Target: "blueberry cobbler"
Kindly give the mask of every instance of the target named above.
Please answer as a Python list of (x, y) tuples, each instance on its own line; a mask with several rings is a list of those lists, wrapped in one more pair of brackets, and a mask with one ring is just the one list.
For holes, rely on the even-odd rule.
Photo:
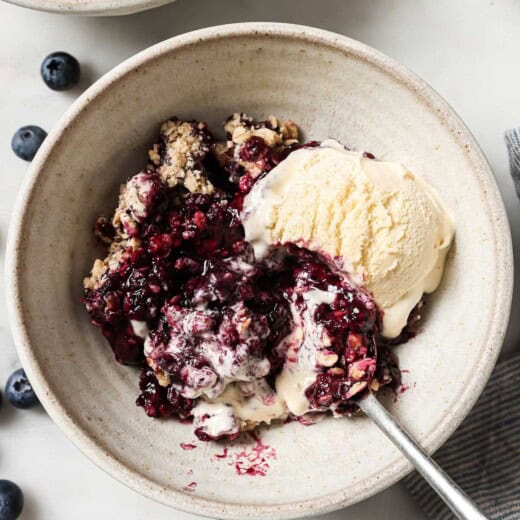
[(424, 294), (437, 288), (454, 231), (454, 223), (431, 186), (398, 163), (378, 161), (369, 153), (352, 152), (333, 139), (301, 143), (297, 125), (271, 116), (261, 122), (236, 112), (225, 123), (226, 141), (216, 140), (204, 122), (170, 119), (162, 125), (158, 142), (149, 150), (149, 164), (121, 187), (118, 205), (112, 218), (99, 217), (94, 233), (107, 250), (105, 258), (95, 260), (90, 276), (84, 280), (84, 301), (93, 325), (100, 327), (118, 362), (141, 367), (139, 404), (150, 417), (174, 416), (192, 421), (196, 436), (202, 440), (230, 439), (263, 423), (296, 419), (307, 423), (329, 411), (335, 418), (355, 411), (355, 398), (366, 391), (399, 384), (400, 374), (391, 346), (406, 340)]

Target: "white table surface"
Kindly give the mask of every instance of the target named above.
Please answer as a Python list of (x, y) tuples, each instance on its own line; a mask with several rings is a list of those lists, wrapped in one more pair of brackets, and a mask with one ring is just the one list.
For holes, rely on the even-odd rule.
[[(0, 3), (0, 265), (3, 272), (5, 241), (14, 200), (28, 165), (12, 154), (9, 142), (14, 131), (22, 125), (37, 124), (49, 130), (82, 89), (124, 59), (156, 42), (187, 31), (211, 25), (244, 21), (280, 21), (312, 25), (347, 35), (378, 48), (418, 73), (445, 97), (471, 128), (491, 163), (507, 207), (515, 248), (520, 247), (520, 208), (510, 176), (503, 134), (506, 129), (520, 124), (520, 1), (514, 0), (179, 0), (173, 4), (144, 13), (121, 18), (82, 18), (40, 13)], [(14, 480), (24, 489), (26, 504), (22, 520), (101, 520), (118, 518), (128, 520), (196, 519), (200, 517), (176, 511), (142, 497), (106, 475), (78, 451), (41, 410), (17, 411), (4, 403), (0, 416), (0, 477)], [(357, 519), (389, 519), (410, 520), (424, 517), (402, 486), (397, 484), (386, 491), (348, 509), (318, 517), (322, 520)], [(45, 55), (56, 50), (67, 50), (80, 60), (85, 75), (80, 87), (69, 93), (56, 93), (48, 89), (39, 78), (40, 61)], [(9, 331), (5, 307), (3, 276), (0, 283), (0, 385), (19, 364)], [(520, 319), (512, 320), (503, 353), (512, 353), (520, 338)], [(513, 303), (513, 317), (520, 311), (520, 291), (517, 287)]]

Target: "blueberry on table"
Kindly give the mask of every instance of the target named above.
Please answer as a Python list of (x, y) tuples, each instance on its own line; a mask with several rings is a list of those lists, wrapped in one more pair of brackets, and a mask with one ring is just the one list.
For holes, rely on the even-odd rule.
[(16, 131), (11, 141), (11, 147), (14, 153), (23, 160), (31, 161), (40, 147), (47, 135), (47, 134), (42, 128), (32, 125), (22, 127)]
[(5, 393), (8, 400), (11, 404), (17, 408), (26, 409), (31, 408), (40, 403), (23, 369), (18, 369), (8, 378), (5, 389)]
[(46, 85), (53, 90), (60, 91), (68, 90), (75, 86), (79, 81), (80, 77), (80, 65), (77, 59), (65, 52), (54, 52), (46, 57), (43, 61), (40, 70), (42, 78)]
[(0, 480), (0, 520), (16, 520), (20, 515), (22, 511), (24, 503), (24, 498), (20, 487), (10, 480)]

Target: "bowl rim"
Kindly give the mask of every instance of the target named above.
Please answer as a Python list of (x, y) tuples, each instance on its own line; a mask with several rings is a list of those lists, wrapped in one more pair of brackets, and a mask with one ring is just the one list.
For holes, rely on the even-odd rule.
[(114, 0), (13, 0), (5, 0), (7, 3), (39, 11), (54, 13), (93, 16), (107, 16), (126, 15), (131, 14), (161, 6), (176, 0), (126, 0), (122, 1)]
[(498, 277), (494, 295), (497, 303), (490, 319), (481, 359), (474, 377), (462, 391), (456, 404), (421, 441), (424, 448), (430, 453), (437, 449), (455, 430), (469, 412), (484, 388), (498, 357), (509, 319), (513, 285), (513, 267), (512, 244), (508, 221), (502, 199), (488, 162), (468, 128), (443, 98), (419, 77), (386, 55), (360, 42), (332, 32), (305, 26), (281, 23), (250, 22), (204, 28), (171, 38), (146, 49), (121, 63), (98, 80), (77, 99), (62, 117), (44, 142), (32, 163), (17, 199), (11, 222), (6, 249), (6, 289), (8, 310), (13, 338), (23, 365), (44, 407), (53, 420), (78, 448), (103, 470), (129, 487), (163, 504), (192, 513), (213, 517), (234, 519), (253, 518), (295, 518), (333, 511), (365, 499), (387, 488), (411, 471), (412, 467), (402, 455), (397, 464), (390, 464), (378, 475), (348, 488), (305, 501), (274, 505), (240, 504), (206, 499), (161, 486), (128, 467), (91, 438), (86, 431), (67, 413), (46, 381), (37, 359), (31, 349), (22, 296), (20, 292), (20, 280), (23, 269), (23, 244), (24, 228), (30, 224), (26, 217), (44, 164), (59, 148), (59, 140), (95, 98), (109, 90), (112, 84), (119, 81), (136, 68), (179, 49), (214, 40), (250, 36), (261, 36), (308, 42), (333, 49), (377, 67), (402, 83), (439, 115), (458, 141), (465, 147), (483, 192), (493, 226)]

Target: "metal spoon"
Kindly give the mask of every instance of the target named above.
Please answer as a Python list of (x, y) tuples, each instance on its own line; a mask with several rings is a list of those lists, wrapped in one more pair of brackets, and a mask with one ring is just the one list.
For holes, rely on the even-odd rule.
[(434, 461), (426, 454), (406, 431), (389, 413), (377, 399), (372, 392), (368, 392), (365, 396), (356, 402), (365, 413), (400, 450), (406, 456), (439, 496), (455, 514), (460, 520), (487, 520), (487, 518), (476, 505)]

